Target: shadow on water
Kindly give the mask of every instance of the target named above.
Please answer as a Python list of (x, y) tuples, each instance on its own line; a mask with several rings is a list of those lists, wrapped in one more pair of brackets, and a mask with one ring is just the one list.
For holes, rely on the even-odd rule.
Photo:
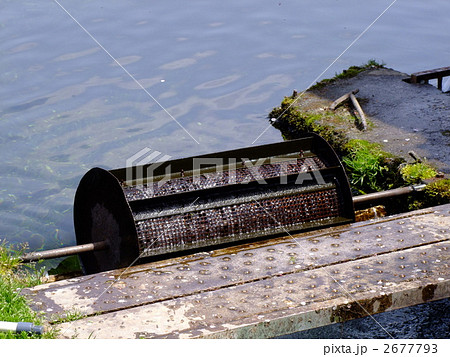
[(49, 98), (50, 97), (43, 97), (45, 98), (40, 98), (23, 104), (17, 105), (12, 106), (5, 109), (4, 111), (0, 112), (0, 116), (6, 114), (10, 114), (19, 112), (27, 110), (33, 108), (33, 107), (45, 104)]
[(382, 313), (368, 317), (363, 318), (300, 332), (280, 337), (282, 339), (367, 339), (374, 338), (383, 339), (390, 338), (383, 329), (384, 329), (393, 337), (397, 339), (429, 339), (446, 338), (450, 337), (450, 311), (449, 307), (450, 303), (450, 299), (442, 300)]

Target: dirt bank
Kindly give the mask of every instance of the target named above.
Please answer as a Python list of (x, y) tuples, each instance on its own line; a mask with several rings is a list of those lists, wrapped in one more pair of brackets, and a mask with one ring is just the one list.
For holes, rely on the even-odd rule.
[(355, 89), (360, 89), (356, 96), (368, 119), (369, 127), (367, 131), (359, 131), (355, 125), (355, 118), (349, 105), (339, 107), (336, 113), (347, 119), (334, 121), (332, 117), (326, 115), (323, 120), (328, 120), (330, 125), (343, 129), (349, 138), (363, 139), (382, 144), (385, 150), (404, 158), (408, 161), (413, 161), (407, 153), (412, 150), (445, 173), (450, 173), (450, 93), (443, 93), (434, 86), (422, 84), (410, 84), (403, 81), (409, 75), (390, 69), (378, 68), (365, 70), (352, 78), (336, 80), (321, 87), (309, 90), (303, 94), (298, 93), (299, 98), (295, 103), (303, 112), (322, 114), (327, 112), (331, 103), (339, 97)]

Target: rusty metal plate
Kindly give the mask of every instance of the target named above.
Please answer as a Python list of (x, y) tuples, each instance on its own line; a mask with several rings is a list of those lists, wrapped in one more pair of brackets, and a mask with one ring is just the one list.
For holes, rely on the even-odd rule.
[(384, 257), (392, 252), (448, 240), (450, 236), (449, 211), (450, 204), (435, 209), (418, 211), (414, 214), (399, 215), (372, 222), (359, 223), (344, 227), (334, 228), (229, 248), (130, 268), (97, 274), (39, 286), (32, 289), (23, 290), (25, 294), (32, 297), (32, 307), (37, 311), (45, 313), (51, 322), (53, 315), (73, 311), (88, 315), (121, 310), (143, 305), (166, 301), (207, 291), (213, 291), (242, 284), (265, 281), (273, 278), (288, 279), (296, 273), (308, 272), (321, 267), (333, 267), (345, 262), (355, 261), (372, 256)]
[(394, 252), (380, 256), (375, 256), (335, 265), (232, 286), (220, 289), (110, 313), (60, 325), (64, 337), (129, 338), (184, 338), (207, 337), (271, 337), (292, 332), (294, 327), (298, 330), (344, 321), (410, 305), (447, 297), (450, 293), (450, 279), (449, 260), (450, 242), (443, 242)]

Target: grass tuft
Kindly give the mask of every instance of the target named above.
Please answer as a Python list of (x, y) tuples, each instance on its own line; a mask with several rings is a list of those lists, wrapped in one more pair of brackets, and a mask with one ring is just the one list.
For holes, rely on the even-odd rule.
[(366, 70), (370, 69), (385, 68), (385, 63), (378, 63), (375, 59), (370, 59), (367, 63), (360, 66), (352, 66), (340, 73), (336, 73), (333, 78), (325, 79), (317, 83), (309, 88), (309, 90), (318, 89), (323, 87), (340, 79), (346, 79), (354, 77), (360, 73)]
[[(0, 321), (17, 322), (31, 322), (37, 325), (42, 325), (43, 321), (40, 318), (29, 306), (25, 297), (20, 294), (21, 290), (27, 287), (31, 287), (39, 284), (44, 272), (43, 269), (37, 270), (33, 264), (21, 264), (20, 258), (26, 247), (24, 246), (16, 247), (3, 240), (0, 243)], [(55, 331), (45, 332), (42, 336), (34, 334), (29, 335), (25, 332), (18, 334), (11, 332), (0, 332), (0, 338), (22, 339), (37, 338), (55, 338)]]

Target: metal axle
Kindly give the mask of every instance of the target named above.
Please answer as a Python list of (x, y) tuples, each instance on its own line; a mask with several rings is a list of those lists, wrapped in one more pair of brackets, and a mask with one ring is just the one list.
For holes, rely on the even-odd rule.
[(87, 252), (98, 251), (107, 249), (109, 246), (106, 241), (97, 242), (79, 245), (71, 246), (49, 250), (29, 253), (23, 255), (20, 259), (24, 262), (29, 262), (47, 259), (57, 258)]
[[(106, 241), (97, 242), (49, 250), (24, 254), (20, 259), (25, 263), (39, 260), (56, 258), (88, 252), (106, 250), (109, 246)], [(410, 186), (362, 195), (353, 197), (353, 203), (356, 205), (394, 197), (404, 195), (423, 190), (427, 186), (424, 184)]]

